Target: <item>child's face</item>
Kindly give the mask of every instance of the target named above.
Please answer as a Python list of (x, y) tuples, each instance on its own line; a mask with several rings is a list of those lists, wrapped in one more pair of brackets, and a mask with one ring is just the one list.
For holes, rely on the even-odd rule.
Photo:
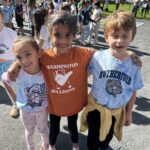
[(132, 30), (125, 31), (124, 29), (120, 29), (119, 31), (114, 31), (107, 33), (109, 34), (105, 36), (105, 38), (106, 42), (109, 44), (110, 50), (113, 52), (111, 53), (123, 54), (125, 53), (132, 40), (133, 34)]
[(16, 57), (17, 61), (20, 65), (25, 71), (26, 72), (30, 74), (35, 74), (39, 72), (40, 71), (39, 60), (40, 56), (39, 52), (38, 52), (31, 46), (32, 45), (26, 42), (19, 42), (15, 44), (13, 49), (15, 57)]
[(71, 34), (67, 25), (63, 24), (59, 23), (61, 24), (57, 24), (52, 27), (51, 37), (52, 43), (54, 47), (57, 52), (57, 53), (62, 54), (66, 53), (70, 50), (69, 49), (71, 46), (73, 38), (73, 34), (72, 33)]

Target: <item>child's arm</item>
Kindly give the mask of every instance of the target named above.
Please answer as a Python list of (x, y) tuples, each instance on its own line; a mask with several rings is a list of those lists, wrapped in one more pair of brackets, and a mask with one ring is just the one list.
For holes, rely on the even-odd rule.
[(136, 91), (134, 91), (131, 98), (127, 104), (126, 107), (126, 120), (125, 125), (128, 126), (132, 123), (132, 111), (134, 104), (136, 100)]
[(38, 46), (39, 44), (39, 49), (42, 50), (43, 50), (42, 45), (43, 47), (44, 40), (43, 39), (39, 39)]
[(16, 95), (13, 88), (7, 83), (8, 82), (3, 81), (5, 89), (6, 89), (10, 96), (11, 96), (13, 105), (16, 103)]
[(6, 72), (2, 74), (2, 80), (4, 84), (4, 86), (8, 93), (11, 97), (13, 105), (16, 103), (16, 94), (14, 89), (12, 85), (12, 83), (8, 78), (8, 72)]
[(128, 52), (128, 53), (132, 59), (133, 63), (139, 66), (140, 68), (142, 66), (142, 62), (139, 56), (134, 53), (135, 52), (129, 51)]
[(18, 75), (20, 68), (19, 64), (17, 63), (19, 62), (15, 62), (12, 64), (11, 65), (8, 69), (7, 71), (8, 73), (8, 79), (12, 81), (15, 81)]

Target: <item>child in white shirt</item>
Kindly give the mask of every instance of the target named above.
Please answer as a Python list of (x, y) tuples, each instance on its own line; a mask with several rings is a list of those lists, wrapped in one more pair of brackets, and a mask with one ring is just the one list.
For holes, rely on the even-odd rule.
[[(46, 86), (43, 75), (39, 63), (40, 54), (38, 45), (34, 39), (27, 37), (20, 37), (14, 42), (13, 49), (14, 54), (17, 60), (18, 64), (20, 64), (21, 68), (17, 78), (15, 82), (17, 86), (16, 87), (15, 93), (13, 93), (14, 97), (14, 101), (16, 101), (17, 105), (17, 106), (20, 110), (20, 116), (23, 124), (25, 128), (25, 135), (27, 143), (28, 150), (35, 150), (34, 137), (34, 133), (36, 125), (38, 129), (41, 134), (42, 143), (42, 147), (46, 150), (49, 144), (49, 137), (48, 139), (49, 132), (47, 124), (47, 113), (46, 109), (47, 105), (47, 91)], [(6, 87), (10, 88), (12, 87), (12, 83), (13, 82), (8, 79), (8, 72), (5, 72), (2, 76), (2, 78)], [(13, 89), (12, 92), (14, 91)]]

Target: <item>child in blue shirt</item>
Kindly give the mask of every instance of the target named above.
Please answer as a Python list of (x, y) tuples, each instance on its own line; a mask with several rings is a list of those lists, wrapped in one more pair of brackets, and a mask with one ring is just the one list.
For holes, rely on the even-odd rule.
[(87, 143), (89, 150), (110, 150), (109, 144), (113, 137), (114, 134), (118, 140), (121, 140), (122, 134), (122, 128), (124, 124), (128, 126), (132, 123), (132, 109), (136, 99), (136, 91), (142, 88), (143, 84), (139, 67), (132, 63), (132, 60), (127, 50), (130, 43), (134, 38), (136, 33), (136, 25), (134, 16), (129, 12), (115, 12), (107, 19), (104, 28), (104, 33), (105, 39), (109, 46), (109, 50), (99, 51), (95, 52), (91, 60), (88, 68), (89, 72), (93, 75), (93, 85), (88, 100), (88, 104), (83, 112), (81, 119), (81, 131), (85, 130), (87, 125), (89, 130), (88, 132)]

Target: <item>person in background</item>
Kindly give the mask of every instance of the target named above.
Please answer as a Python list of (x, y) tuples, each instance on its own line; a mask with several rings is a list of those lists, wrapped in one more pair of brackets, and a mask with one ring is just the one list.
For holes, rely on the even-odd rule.
[(140, 7), (140, 0), (133, 0), (133, 4), (132, 13), (134, 14), (135, 18)]
[(3, 0), (3, 6), (2, 4), (1, 9), (3, 12), (3, 22), (5, 26), (10, 28), (13, 29), (12, 16), (13, 18), (13, 11), (12, 4), (10, 0)]
[[(15, 58), (13, 54), (12, 46), (13, 46), (14, 39), (17, 38), (17, 34), (16, 31), (13, 30), (7, 27), (3, 24), (3, 18), (4, 16), (3, 11), (0, 7), (0, 82), (1, 80), (1, 76), (3, 72), (7, 71), (7, 70), (14, 60)], [(19, 116), (18, 115), (18, 109), (16, 104), (13, 100), (12, 103), (13, 105), (11, 110), (10, 112), (10, 116), (13, 117)], [(9, 94), (11, 101), (14, 96), (15, 95), (10, 95)]]
[(115, 0), (115, 10), (117, 11), (119, 8), (120, 4), (122, 0)]
[(89, 9), (90, 3), (90, 1), (89, 0), (85, 0), (85, 2), (83, 2), (83, 8), (80, 14), (80, 19), (79, 19), (82, 23), (82, 32), (79, 40), (82, 45), (86, 45), (86, 41), (88, 38), (90, 34), (90, 27), (89, 22), (97, 23), (96, 22), (96, 21), (91, 18), (90, 15)]
[(34, 30), (33, 15), (37, 8), (36, 7), (36, 2), (35, 1), (31, 1), (28, 6), (28, 14), (29, 20), (31, 27), (31, 34), (34, 38), (35, 35)]
[(35, 31), (35, 37), (37, 41), (40, 48), (40, 50), (46, 50), (51, 47), (49, 32), (48, 28), (48, 24), (49, 16), (50, 16), (47, 9), (43, 8), (40, 8), (36, 10), (33, 15), (33, 19)]
[(94, 39), (94, 40), (92, 44), (97, 44), (98, 40), (98, 33), (100, 26), (100, 20), (102, 16), (102, 12), (101, 5), (99, 1), (95, 1), (97, 2), (94, 2), (93, 6), (94, 8), (93, 13), (91, 18), (95, 21), (95, 23), (91, 22), (90, 25), (90, 33), (88, 41), (89, 44), (91, 44), (92, 36), (93, 32), (95, 36)]
[(21, 0), (16, 0), (15, 14), (15, 17), (18, 28), (17, 34), (20, 35), (24, 35), (23, 22), (24, 21), (23, 14), (23, 8)]
[(77, 9), (75, 0), (69, 0), (69, 1), (71, 4), (70, 9), (71, 7), (71, 14), (76, 17), (77, 17)]
[(61, 2), (59, 6), (59, 11), (66, 11), (70, 13), (71, 13), (71, 3), (69, 2)]
[(55, 13), (55, 9), (53, 3), (54, 2), (48, 2), (48, 9), (49, 15), (51, 15)]

